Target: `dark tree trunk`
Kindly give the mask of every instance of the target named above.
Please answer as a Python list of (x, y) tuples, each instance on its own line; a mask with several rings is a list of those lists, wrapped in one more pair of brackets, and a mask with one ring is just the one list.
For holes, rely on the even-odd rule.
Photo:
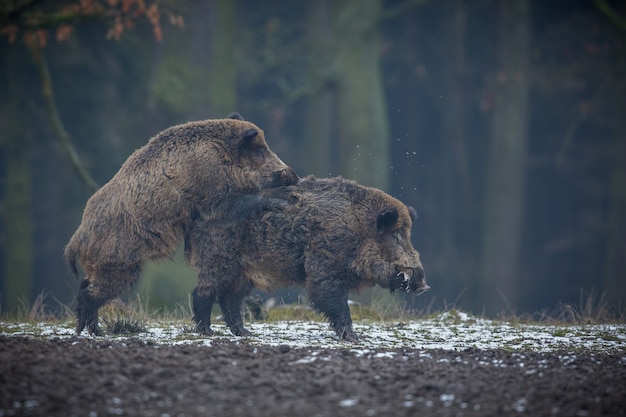
[(307, 28), (307, 46), (311, 52), (312, 59), (310, 63), (311, 79), (313, 94), (306, 101), (303, 152), (306, 156), (302, 161), (303, 172), (321, 177), (337, 174), (336, 147), (333, 141), (335, 137), (334, 125), (335, 117), (335, 96), (330, 87), (331, 72), (332, 36), (332, 6), (329, 0), (315, 0), (307, 2), (308, 11)]
[(492, 117), (491, 138), (488, 160), (486, 194), (485, 198), (481, 288), (482, 302), (487, 314), (501, 313), (508, 309), (515, 309), (520, 272), (518, 262), (521, 233), (523, 200), (526, 169), (528, 112), (528, 92), (529, 88), (528, 73), (530, 49), (529, 16), (530, 1), (525, 0), (501, 0), (497, 2), (500, 11), (498, 49), (499, 66), (495, 75), (495, 100)]
[(445, 32), (444, 43), (447, 53), (447, 64), (443, 72), (443, 83), (444, 93), (440, 106), (443, 146), (442, 151), (442, 173), (440, 179), (440, 221), (441, 229), (439, 235), (440, 239), (441, 257), (446, 260), (441, 266), (441, 275), (448, 277), (457, 277), (455, 281), (464, 283), (466, 287), (470, 287), (468, 270), (473, 258), (468, 251), (469, 231), (473, 204), (471, 184), (472, 174), (469, 167), (469, 153), (466, 133), (468, 129), (466, 111), (469, 105), (466, 96), (465, 74), (467, 74), (466, 40), (467, 21), (465, 0), (452, 0), (446, 3), (444, 27)]
[[(616, 87), (614, 91), (614, 128), (613, 135), (614, 139), (613, 166), (610, 188), (610, 202), (608, 223), (607, 254), (603, 286), (607, 301), (613, 305), (619, 305), (623, 306), (626, 302), (626, 286), (624, 282), (626, 267), (626, 162), (626, 120), (623, 113), (626, 108), (626, 86), (623, 80)], [(626, 74), (626, 54), (622, 51), (618, 61), (618, 73)]]
[[(236, 110), (236, 73), (234, 40), (236, 19), (236, 0), (212, 0), (210, 8), (210, 60), (208, 77), (209, 83), (209, 102), (211, 117), (217, 118), (224, 117)], [(205, 39), (199, 39), (198, 42), (205, 42)]]
[[(4, 149), (4, 198), (3, 216), (4, 242), (4, 264), (2, 294), (2, 312), (16, 312), (22, 301), (26, 307), (30, 305), (32, 295), (33, 247), (33, 235), (31, 213), (31, 178), (30, 153), (24, 141), (25, 129), (6, 129), (3, 135)], [(19, 124), (20, 117), (16, 115), (14, 111), (9, 110), (6, 114), (5, 122), (9, 124)]]

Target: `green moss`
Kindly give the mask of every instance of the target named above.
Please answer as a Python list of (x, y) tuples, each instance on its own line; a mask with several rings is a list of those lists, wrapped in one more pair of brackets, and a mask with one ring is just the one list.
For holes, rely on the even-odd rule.
[(350, 310), (351, 316), (354, 321), (361, 321), (368, 320), (370, 321), (383, 320), (387, 318), (385, 314), (378, 310), (374, 308), (362, 305), (351, 305)]
[(620, 338), (613, 334), (605, 331), (598, 333), (598, 337), (603, 340), (608, 341), (615, 342), (619, 342), (620, 340)]
[(569, 330), (566, 328), (557, 328), (552, 332), (552, 336), (557, 337), (564, 337), (568, 335), (569, 334)]
[(324, 321), (325, 319), (322, 315), (316, 312), (312, 309), (310, 307), (298, 304), (292, 304), (288, 305), (283, 305), (277, 306), (269, 310), (267, 321), (271, 322), (284, 321)]

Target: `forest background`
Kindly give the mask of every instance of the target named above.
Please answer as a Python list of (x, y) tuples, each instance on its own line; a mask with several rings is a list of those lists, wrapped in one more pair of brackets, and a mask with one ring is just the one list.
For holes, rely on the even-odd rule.
[[(563, 304), (578, 305), (582, 294), (619, 310), (626, 296), (626, 2), (603, 0), (272, 0), (151, 1), (147, 0), (1, 0), (0, 9), (0, 280), (3, 312), (12, 312), (43, 294), (69, 306), (78, 286), (61, 259), (64, 245), (79, 224), (85, 203), (93, 191), (85, 177), (104, 185), (131, 153), (164, 128), (191, 120), (222, 118), (234, 110), (264, 129), (269, 146), (301, 175), (342, 176), (382, 189), (417, 209), (419, 217), (413, 228), (413, 244), (421, 254), (432, 290), (421, 297), (397, 296), (412, 309), (456, 307), (484, 314), (544, 312)], [(196, 276), (179, 255), (172, 261), (148, 266), (138, 289), (154, 307), (186, 304)], [(370, 290), (359, 298), (368, 303), (383, 293)], [(296, 290), (281, 291), (279, 298), (293, 302)]]

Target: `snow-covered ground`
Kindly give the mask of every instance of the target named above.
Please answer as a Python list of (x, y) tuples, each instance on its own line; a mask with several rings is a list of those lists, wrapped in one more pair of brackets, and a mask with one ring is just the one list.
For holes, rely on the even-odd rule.
[[(355, 344), (338, 341), (328, 324), (323, 322), (287, 321), (264, 323), (260, 322), (248, 323), (246, 327), (256, 335), (245, 339), (250, 344), (315, 348), (388, 349), (429, 349), (462, 350), (468, 348), (475, 348), (480, 350), (503, 349), (514, 351), (530, 350), (539, 352), (592, 350), (597, 351), (617, 351), (626, 352), (626, 324), (576, 325), (557, 325), (523, 324), (482, 319), (460, 312), (454, 311), (440, 314), (432, 318), (405, 322), (360, 322), (354, 324), (354, 329), (361, 341)], [(146, 332), (128, 336), (118, 335), (105, 335), (102, 340), (115, 340), (122, 341), (128, 338), (137, 338), (156, 344), (197, 344), (210, 346), (215, 340), (237, 341), (243, 339), (232, 336), (224, 325), (214, 323), (215, 336), (204, 337), (191, 332), (189, 323), (179, 322), (149, 323)], [(74, 338), (74, 322), (44, 323), (22, 323), (0, 322), (0, 335), (58, 338)], [(85, 334), (79, 338), (92, 337)]]

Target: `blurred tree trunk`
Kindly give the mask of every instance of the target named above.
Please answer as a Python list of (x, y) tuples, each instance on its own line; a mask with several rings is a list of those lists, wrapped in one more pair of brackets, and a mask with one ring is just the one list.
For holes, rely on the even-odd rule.
[(441, 103), (443, 151), (443, 166), (440, 186), (441, 198), (440, 206), (441, 244), (441, 257), (447, 261), (441, 267), (443, 276), (453, 277), (465, 270), (466, 277), (457, 277), (454, 281), (461, 282), (468, 278), (466, 260), (472, 258), (471, 254), (462, 253), (462, 247), (467, 248), (466, 242), (470, 237), (467, 231), (472, 204), (471, 175), (468, 158), (466, 108), (468, 107), (465, 95), (465, 75), (467, 71), (466, 49), (467, 21), (465, 0), (451, 0), (445, 3), (444, 30), (445, 36), (443, 40), (448, 58), (447, 64), (443, 71), (445, 91)]
[(333, 127), (334, 105), (334, 97), (328, 81), (333, 76), (329, 73), (330, 69), (332, 40), (332, 7), (329, 0), (309, 0), (307, 4), (308, 15), (307, 22), (307, 47), (311, 53), (312, 58), (310, 70), (311, 74), (310, 81), (313, 92), (306, 102), (303, 153), (306, 157), (302, 161), (303, 174), (313, 174), (319, 177), (323, 177), (336, 172), (336, 167), (332, 156), (336, 154), (333, 144), (334, 131)]
[(3, 246), (4, 268), (2, 272), (2, 312), (16, 312), (22, 300), (29, 306), (32, 294), (33, 236), (31, 213), (31, 171), (29, 145), (32, 126), (23, 126), (22, 110), (18, 100), (19, 95), (20, 73), (18, 69), (21, 61), (15, 52), (15, 46), (10, 53), (3, 55), (10, 58), (2, 65), (5, 76), (2, 90), (10, 99), (3, 103), (0, 121), (2, 135), (0, 143), (3, 147), (2, 176), (4, 184), (2, 215), (4, 235), (2, 241)]
[(518, 263), (522, 220), (522, 213), (526, 167), (528, 111), (528, 73), (530, 49), (529, 16), (530, 3), (526, 0), (499, 0), (497, 4), (500, 12), (499, 19), (498, 59), (499, 67), (496, 72), (495, 100), (492, 118), (491, 141), (489, 146), (485, 200), (481, 287), (481, 300), (487, 314), (501, 313), (508, 308), (515, 309), (517, 293), (520, 289), (517, 284), (520, 272)]
[[(209, 38), (210, 44), (210, 59), (208, 76), (209, 88), (209, 102), (211, 117), (216, 118), (222, 118), (236, 110), (236, 89), (235, 44), (234, 46), (236, 0), (212, 0), (210, 4), (210, 34)], [(199, 39), (200, 42), (205, 42), (205, 39)]]
[[(164, 50), (163, 58), (168, 59), (171, 55), (180, 56), (183, 61), (180, 65), (190, 65), (187, 71), (192, 73), (196, 89), (207, 93), (195, 98), (196, 103), (190, 110), (189, 118), (196, 120), (201, 120), (209, 118), (222, 118), (237, 110), (236, 105), (236, 76), (234, 36), (235, 32), (235, 17), (237, 1), (233, 0), (210, 0), (205, 2), (189, 2), (188, 35), (184, 31), (175, 34), (179, 41), (173, 47), (180, 49), (179, 43), (188, 41), (188, 51), (181, 55), (179, 50), (175, 51)], [(187, 52), (192, 55), (187, 61), (186, 56)], [(196, 91), (189, 91), (191, 96)]]
[(3, 294), (3, 311), (15, 312), (23, 300), (28, 306), (31, 300), (32, 290), (33, 236), (31, 224), (31, 182), (30, 161), (28, 149), (23, 143), (23, 137), (8, 134), (5, 151), (5, 206), (4, 219), (5, 241), (5, 264)]
[[(626, 89), (623, 79), (614, 90), (614, 137), (613, 168), (610, 189), (610, 203), (608, 225), (607, 257), (606, 261), (603, 286), (607, 302), (615, 305), (619, 302), (623, 307), (626, 303), (626, 286), (624, 282), (626, 267), (626, 162), (626, 121), (623, 116), (626, 108)], [(622, 52), (618, 59), (618, 74), (626, 74), (626, 53)]]
[(335, 59), (337, 74), (337, 132), (339, 144), (340, 164), (341, 174), (366, 185), (388, 190), (390, 173), (389, 126), (379, 61), (380, 54), (379, 23), (382, 13), (382, 0), (340, 0), (335, 3), (335, 38), (336, 42)]

